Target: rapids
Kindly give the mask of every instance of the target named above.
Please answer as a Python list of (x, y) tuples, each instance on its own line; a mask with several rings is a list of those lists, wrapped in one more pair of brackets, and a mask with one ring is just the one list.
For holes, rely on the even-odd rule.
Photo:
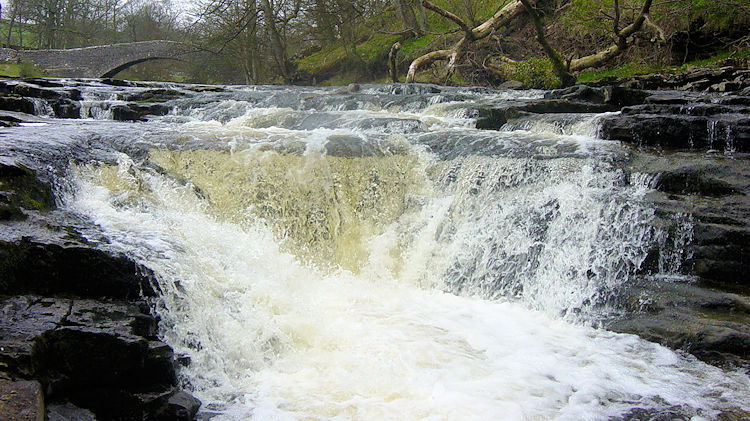
[[(22, 129), (33, 145), (71, 161), (55, 179), (62, 208), (94, 223), (84, 232), (90, 241), (129, 255), (155, 272), (161, 293), (157, 306), (163, 338), (182, 358), (181, 380), (203, 403), (200, 416), (214, 420), (459, 420), (594, 420), (673, 413), (695, 419), (712, 419), (721, 411), (750, 412), (750, 381), (745, 373), (722, 370), (635, 336), (606, 331), (604, 321), (618, 317), (617, 293), (636, 279), (649, 249), (665, 238), (645, 197), (652, 187), (649, 177), (623, 171), (629, 150), (618, 143), (596, 139), (597, 115), (567, 115), (515, 122), (496, 132), (474, 129), (477, 107), (538, 96), (542, 93), (393, 85), (365, 87), (356, 95), (324, 88), (228, 87), (224, 92), (183, 92), (185, 96), (169, 101), (170, 113), (141, 123), (111, 122), (109, 108), (125, 93), (149, 88), (117, 88), (91, 83), (81, 87), (87, 119), (74, 122), (50, 121)], [(678, 262), (663, 262), (661, 276), (669, 276)]]

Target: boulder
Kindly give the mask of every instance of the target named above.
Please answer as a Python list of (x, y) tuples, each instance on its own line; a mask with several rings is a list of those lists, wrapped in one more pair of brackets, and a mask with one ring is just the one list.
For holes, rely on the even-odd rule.
[(185, 392), (179, 391), (171, 395), (159, 413), (157, 417), (160, 421), (188, 421), (193, 420), (201, 404), (200, 400)]

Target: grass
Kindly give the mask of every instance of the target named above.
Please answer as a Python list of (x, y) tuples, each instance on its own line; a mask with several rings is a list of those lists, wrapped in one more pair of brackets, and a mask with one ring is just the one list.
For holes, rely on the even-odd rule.
[(602, 79), (608, 77), (615, 77), (622, 78), (651, 73), (658, 71), (663, 67), (653, 65), (637, 63), (627, 63), (625, 64), (601, 71), (585, 71), (579, 74), (578, 79), (577, 77), (578, 82), (589, 82)]
[(0, 76), (4, 77), (17, 78), (46, 77), (46, 73), (41, 69), (28, 63), (20, 63), (20, 64), (4, 62), (0, 62)]
[[(16, 46), (20, 46), (24, 48), (37, 48), (38, 46), (36, 34), (32, 32), (29, 28), (33, 27), (33, 24), (25, 24), (22, 32), (23, 38), (23, 42), (22, 44), (18, 32), (18, 23), (15, 23), (13, 29), (10, 39), (10, 45)], [(8, 40), (7, 36), (9, 27), (9, 21), (6, 19), (0, 19), (0, 39), (2, 44), (6, 44)]]

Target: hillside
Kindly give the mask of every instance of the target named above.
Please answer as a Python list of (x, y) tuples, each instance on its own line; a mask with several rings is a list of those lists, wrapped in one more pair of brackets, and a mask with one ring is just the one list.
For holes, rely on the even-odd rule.
[[(681, 0), (674, 2), (654, 5), (649, 16), (653, 26), (633, 35), (626, 51), (603, 66), (576, 72), (577, 81), (586, 82), (608, 76), (627, 76), (657, 72), (678, 72), (697, 66), (719, 65), (723, 59), (747, 57), (750, 50), (750, 5), (746, 2), (707, 2), (700, 0)], [(394, 42), (400, 42), (402, 47), (397, 56), (398, 74), (403, 82), (410, 63), (419, 56), (450, 46), (462, 36), (457, 25), (436, 13), (427, 10), (427, 31), (421, 36), (398, 34), (401, 25), (396, 8), (390, 8), (356, 29), (359, 36), (355, 45), (347, 48), (342, 42), (336, 42), (303, 51), (295, 56), (296, 74), (295, 83), (337, 85), (353, 82), (388, 82), (388, 53)], [(557, 87), (559, 81), (540, 44), (536, 42), (534, 29), (528, 16), (522, 16), (507, 25), (500, 27), (486, 38), (472, 43), (458, 64), (456, 73), (448, 74), (439, 62), (418, 74), (416, 81), (458, 85), (499, 85), (507, 81), (519, 81), (526, 87)], [(565, 59), (571, 60), (603, 49), (612, 43), (611, 25), (612, 5), (596, 0), (573, 0), (558, 2), (543, 2), (540, 7), (547, 38)], [(470, 18), (463, 17), (466, 21), (478, 24), (486, 20), (504, 4), (489, 1)], [(639, 2), (632, 1), (620, 4), (621, 27), (631, 20), (640, 6)], [(447, 10), (456, 10), (455, 2), (443, 0), (434, 3)], [(732, 13), (734, 7), (749, 13)]]

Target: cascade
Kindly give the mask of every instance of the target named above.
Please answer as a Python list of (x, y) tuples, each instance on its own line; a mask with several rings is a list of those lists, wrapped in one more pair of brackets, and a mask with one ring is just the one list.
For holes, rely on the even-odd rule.
[(124, 253), (153, 270), (161, 294), (155, 304), (161, 320), (160, 335), (187, 363), (180, 371), (181, 380), (203, 401), (202, 414), (215, 420), (346, 419), (607, 419), (668, 410), (696, 419), (710, 419), (723, 410), (750, 411), (750, 380), (740, 371), (724, 370), (632, 335), (613, 333), (603, 328), (606, 321), (619, 316), (620, 291), (634, 283), (654, 245), (671, 249), (657, 262), (662, 276), (676, 275), (693, 232), (690, 218), (680, 220), (678, 234), (668, 239), (647, 196), (654, 186), (651, 177), (623, 170), (629, 152), (618, 143), (595, 138), (600, 114), (530, 117), (509, 123), (497, 132), (475, 129), (476, 105), (540, 97), (540, 92), (496, 93), (479, 89), (454, 89), (435, 94), (412, 87), (396, 94), (390, 87), (366, 87), (357, 95), (312, 88), (236, 87), (224, 92), (191, 93), (170, 103), (170, 113), (139, 124), (137, 134), (124, 123), (106, 121), (106, 108), (119, 100), (112, 87), (93, 86), (82, 88), (90, 119), (82, 128), (52, 135), (78, 146), (57, 193), (63, 209), (94, 222), (82, 235), (108, 249)]

